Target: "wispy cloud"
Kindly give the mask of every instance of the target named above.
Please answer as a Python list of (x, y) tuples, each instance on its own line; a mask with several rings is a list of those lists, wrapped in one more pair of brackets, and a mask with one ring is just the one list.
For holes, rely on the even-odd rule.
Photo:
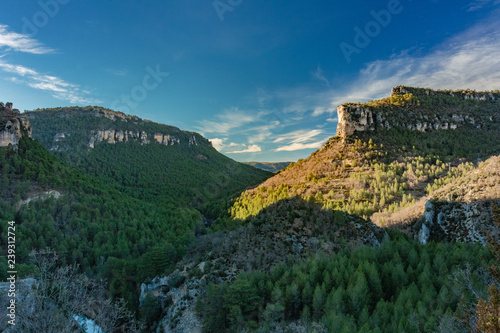
[[(229, 121), (226, 112), (208, 122), (204, 120), (203, 125), (211, 132), (220, 131), (220, 136), (234, 140), (235, 136), (246, 136), (246, 145), (236, 151), (243, 152), (250, 145), (258, 145), (277, 152), (319, 148), (327, 139), (338, 119), (336, 113), (337, 106), (349, 102), (363, 102), (388, 96), (392, 87), (399, 85), (417, 86), (438, 89), (460, 89), (495, 90), (500, 89), (500, 22), (497, 18), (500, 14), (500, 10), (495, 10), (492, 14), (492, 19), (488, 20), (452, 37), (430, 50), (420, 50), (417, 54), (412, 50), (404, 50), (386, 59), (379, 59), (366, 64), (360, 72), (346, 79), (345, 77), (329, 81), (330, 86), (319, 90), (317, 82), (308, 82), (301, 85), (268, 90), (261, 88), (249, 97), (259, 110), (274, 110), (258, 116), (259, 112), (243, 111), (234, 108), (235, 119)], [(322, 70), (319, 66), (313, 74), (314, 79), (322, 81)], [(475, 3), (493, 5), (500, 0)], [(274, 120), (280, 121), (273, 125)]]
[(232, 131), (250, 123), (257, 121), (262, 115), (258, 113), (253, 114), (245, 111), (235, 107), (230, 109), (226, 110), (221, 114), (215, 116), (216, 120), (205, 120), (199, 121), (200, 126), (195, 127), (203, 133), (217, 133), (227, 135)]
[(278, 147), (280, 148), (275, 149), (276, 152), (283, 151), (294, 151), (306, 149), (315, 149), (319, 148), (325, 143), (326, 139), (325, 140), (321, 140), (316, 142), (308, 143), (293, 143), (289, 145)]
[[(500, 33), (500, 21), (495, 20), (488, 23), (477, 26), (449, 40), (429, 54), (421, 57), (414, 57), (404, 52), (387, 60), (381, 60), (370, 63), (360, 74), (359, 78), (347, 94), (359, 98), (372, 99), (386, 96), (391, 87), (400, 84), (433, 88), (438, 89), (458, 89), (469, 88), (479, 90), (492, 90), (500, 87)], [(363, 93), (356, 93), (357, 90)]]
[(107, 68), (106, 71), (107, 72), (115, 76), (119, 76), (122, 77), (127, 75), (128, 73), (129, 72), (125, 69), (119, 69)]
[(318, 80), (324, 83), (328, 88), (330, 85), (330, 83), (328, 79), (324, 76), (323, 71), (319, 65), (316, 70), (316, 71), (313, 72), (313, 77)]
[(500, 4), (500, 0), (474, 0), (473, 2), (468, 5), (468, 11), (473, 11), (481, 9), (484, 7), (493, 5), (497, 5)]
[(35, 39), (29, 37), (29, 36), (14, 32), (9, 31), (9, 27), (6, 25), (0, 25), (0, 48), (8, 51), (10, 50), (18, 52), (22, 52), (36, 54), (41, 54), (54, 53), (55, 51), (50, 48), (45, 46), (41, 43)]
[(272, 142), (282, 144), (286, 141), (286, 145), (279, 147), (275, 149), (276, 152), (283, 151), (293, 151), (305, 149), (318, 148), (325, 142), (326, 138), (323, 138), (319, 141), (317, 137), (324, 134), (324, 131), (321, 129), (316, 129), (312, 130), (299, 130), (288, 133), (280, 136)]
[(101, 102), (87, 96), (90, 92), (82, 89), (77, 85), (65, 81), (57, 77), (40, 73), (33, 69), (23, 66), (10, 64), (1, 59), (0, 60), (0, 69), (5, 72), (16, 75), (6, 79), (14, 83), (27, 85), (32, 88), (50, 92), (54, 98), (76, 104), (96, 104)]
[(252, 153), (261, 152), (262, 150), (260, 146), (256, 145), (247, 145), (245, 149), (236, 151), (231, 151), (226, 153), (231, 154), (235, 154), (248, 153)]
[(276, 143), (280, 143), (285, 141), (300, 142), (305, 142), (323, 133), (323, 130), (315, 129), (317, 130), (299, 130), (284, 134), (280, 136), (272, 142)]

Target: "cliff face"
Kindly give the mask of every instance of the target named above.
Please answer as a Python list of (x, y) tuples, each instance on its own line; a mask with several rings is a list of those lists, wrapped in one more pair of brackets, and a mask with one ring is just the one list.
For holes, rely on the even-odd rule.
[(421, 226), (419, 228), (418, 237), (420, 242), (425, 244), (430, 240), (450, 240), (468, 242), (479, 242), (486, 244), (489, 236), (498, 240), (500, 233), (500, 185), (500, 156), (494, 156), (480, 164), (478, 168), (433, 193), (426, 203)]
[(11, 145), (15, 148), (17, 148), (20, 139), (25, 135), (31, 137), (31, 126), (29, 120), (16, 109), (12, 109), (12, 103), (7, 103), (5, 107), (0, 103), (0, 147), (6, 147)]
[(69, 108), (46, 109), (27, 112), (27, 116), (32, 122), (36, 131), (33, 136), (38, 139), (51, 151), (66, 151), (76, 144), (84, 148), (95, 148), (96, 144), (103, 142), (110, 144), (126, 142), (135, 142), (143, 145), (156, 143), (167, 146), (187, 146), (210, 145), (209, 141), (197, 134), (192, 132), (182, 131), (177, 127), (159, 124), (133, 116), (100, 107), (67, 107)]
[[(429, 89), (414, 88), (399, 86), (392, 89), (391, 97), (376, 103), (374, 102), (363, 104), (348, 104), (340, 105), (337, 110), (338, 116), (337, 136), (344, 138), (353, 134), (357, 131), (373, 131), (379, 129), (390, 129), (394, 127), (398, 127), (425, 132), (437, 130), (453, 130), (468, 124), (480, 128), (498, 122), (500, 117), (498, 112), (489, 112), (482, 109), (478, 111), (476, 106), (487, 103), (492, 103), (500, 107), (500, 92), (448, 91), (436, 91)], [(442, 107), (434, 107), (437, 103)]]

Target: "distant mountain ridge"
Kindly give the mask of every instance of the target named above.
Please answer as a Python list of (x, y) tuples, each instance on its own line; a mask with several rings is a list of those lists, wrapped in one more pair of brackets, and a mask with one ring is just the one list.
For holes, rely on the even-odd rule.
[[(48, 109), (40, 109), (25, 113), (32, 124), (34, 138), (40, 141), (44, 147), (71, 165), (97, 176), (116, 180), (119, 187), (125, 187), (132, 195), (144, 195), (149, 192), (148, 196), (156, 197), (160, 194), (170, 196), (172, 186), (180, 188), (184, 194), (176, 199), (184, 198), (193, 204), (202, 202), (218, 193), (235, 193), (237, 188), (243, 189), (249, 185), (265, 178), (266, 173), (234, 161), (217, 152), (210, 142), (196, 132), (183, 131), (176, 127), (157, 123), (104, 108), (91, 106)], [(129, 170), (122, 170), (124, 164), (128, 165)]]
[(289, 166), (289, 165), (294, 162), (243, 162), (243, 163), (266, 171), (273, 172), (277, 172)]
[[(143, 144), (149, 144), (154, 142), (165, 145), (196, 145), (200, 144), (211, 146), (210, 142), (196, 132), (182, 131), (178, 127), (160, 124), (116, 111), (99, 107), (90, 107), (72, 107), (48, 109), (39, 109), (25, 113), (26, 117), (37, 124), (34, 135), (45, 146), (51, 151), (62, 151), (69, 147), (76, 148), (75, 145), (81, 149), (86, 147), (93, 148), (100, 142), (115, 143), (133, 141)], [(67, 120), (65, 121), (54, 121), (58, 118)]]

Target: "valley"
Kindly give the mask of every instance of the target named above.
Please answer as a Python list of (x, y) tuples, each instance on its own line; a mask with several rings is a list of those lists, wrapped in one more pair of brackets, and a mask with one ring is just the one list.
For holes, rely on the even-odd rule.
[[(101, 294), (115, 301), (122, 299), (132, 317), (117, 322), (124, 325), (129, 319), (137, 324), (137, 331), (186, 332), (348, 332), (457, 331), (458, 327), (471, 329), (481, 315), (480, 299), (488, 299), (488, 287), (495, 287), (495, 275), (487, 275), (487, 268), (495, 267), (499, 234), (500, 176), (500, 92), (444, 91), (398, 86), (393, 89), (390, 97), (361, 104), (339, 105), (337, 133), (308, 157), (293, 163), (239, 163), (221, 154), (202, 135), (99, 107), (39, 109), (21, 114), (1, 104), (0, 193), (0, 221), (15, 221), (22, 242), (17, 247), (19, 277), (39, 279), (40, 268), (29, 253), (49, 248), (57, 253), (57, 268), (77, 264), (77, 273), (91, 280), (106, 280)], [(0, 279), (5, 281), (7, 262), (4, 257), (0, 258)], [(60, 298), (49, 299), (54, 308), (64, 309)], [(2, 226), (2, 247), (5, 251), (6, 228)], [(99, 317), (86, 308), (87, 318)]]

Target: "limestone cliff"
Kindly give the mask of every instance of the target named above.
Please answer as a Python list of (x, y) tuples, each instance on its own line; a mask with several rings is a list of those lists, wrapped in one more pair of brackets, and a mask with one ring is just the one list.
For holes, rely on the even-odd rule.
[(33, 134), (48, 150), (60, 152), (67, 151), (69, 147), (94, 148), (99, 143), (104, 142), (110, 144), (133, 142), (143, 145), (158, 143), (167, 146), (187, 146), (210, 145), (210, 143), (200, 135), (194, 132), (182, 131), (177, 127), (159, 124), (148, 120), (144, 120), (136, 116), (131, 116), (115, 111), (99, 107), (92, 107), (73, 107), (49, 109), (43, 109), (27, 112), (27, 116), (31, 121), (35, 130)]
[(29, 120), (16, 109), (12, 109), (12, 103), (7, 103), (4, 107), (3, 103), (0, 103), (0, 147), (7, 147), (11, 145), (15, 148), (17, 148), (20, 139), (25, 135), (31, 137), (31, 126)]
[(426, 201), (423, 216), (420, 222), (416, 224), (419, 241), (424, 244), (431, 240), (447, 240), (469, 242), (479, 242), (486, 244), (489, 236), (497, 240), (500, 234), (499, 224), (500, 202), (500, 156), (494, 156), (479, 164), (478, 168), (438, 190)]
[[(344, 138), (361, 131), (374, 131), (380, 129), (389, 129), (397, 127), (424, 132), (439, 130), (452, 130), (469, 125), (481, 128), (500, 121), (500, 113), (481, 107), (487, 103), (500, 106), (500, 95), (499, 91), (485, 92), (477, 92), (468, 90), (450, 91), (436, 91), (427, 89), (399, 86), (392, 89), (390, 97), (379, 101), (362, 104), (348, 104), (340, 105), (337, 110), (338, 116), (337, 136)], [(436, 103), (440, 105), (439, 109), (435, 107)]]

